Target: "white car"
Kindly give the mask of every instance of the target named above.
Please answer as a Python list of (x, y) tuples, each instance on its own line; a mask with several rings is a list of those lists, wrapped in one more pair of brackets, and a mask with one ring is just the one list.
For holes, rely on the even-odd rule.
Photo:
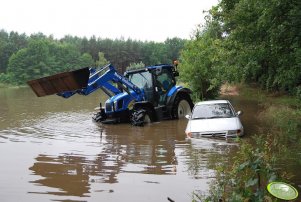
[(240, 110), (236, 113), (231, 103), (227, 100), (216, 100), (212, 101), (205, 101), (197, 103), (194, 107), (191, 115), (184, 116), (189, 120), (185, 132), (188, 138), (213, 137), (239, 137), (243, 135), (244, 131), (243, 126), (239, 118), (242, 113)]

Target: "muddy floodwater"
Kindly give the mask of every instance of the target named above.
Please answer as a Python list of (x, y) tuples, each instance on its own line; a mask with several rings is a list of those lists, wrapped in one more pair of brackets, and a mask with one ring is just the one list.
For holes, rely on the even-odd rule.
[[(138, 202), (168, 201), (167, 197), (177, 201), (191, 201), (193, 190), (207, 191), (209, 182), (214, 176), (214, 171), (207, 168), (207, 164), (210, 154), (217, 153), (221, 154), (225, 151), (237, 146), (224, 140), (215, 140), (205, 139), (201, 141), (186, 140), (184, 131), (187, 123), (187, 119), (158, 122), (142, 127), (134, 127), (129, 124), (105, 125), (94, 123), (91, 118), (100, 100), (104, 101), (106, 97), (100, 93), (95, 93), (87, 97), (76, 95), (67, 100), (57, 96), (36, 97), (28, 87), (20, 89), (0, 89), (0, 202), (15, 201), (33, 202), (38, 201), (99, 201), (114, 202), (118, 201), (129, 202)], [(257, 103), (238, 100), (234, 100), (233, 104), (236, 109), (244, 111), (243, 123), (248, 122), (245, 126), (246, 131), (255, 130), (256, 120)]]

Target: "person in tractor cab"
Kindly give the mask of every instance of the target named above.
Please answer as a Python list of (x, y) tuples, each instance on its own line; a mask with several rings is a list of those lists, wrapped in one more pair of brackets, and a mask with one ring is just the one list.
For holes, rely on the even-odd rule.
[(158, 88), (159, 100), (159, 104), (165, 104), (167, 92), (171, 89), (175, 82), (172, 78), (170, 71), (163, 69), (161, 73), (161, 74), (156, 77), (156, 85)]

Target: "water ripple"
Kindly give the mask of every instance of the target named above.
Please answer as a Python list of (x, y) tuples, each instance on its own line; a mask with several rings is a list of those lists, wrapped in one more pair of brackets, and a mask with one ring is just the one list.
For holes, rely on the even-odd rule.
[(4, 139), (8, 139), (11, 141), (25, 141), (35, 139), (42, 139), (65, 140), (79, 142), (89, 142), (94, 143), (96, 137), (98, 143), (99, 141), (100, 127), (92, 121), (90, 113), (75, 112), (67, 113), (49, 113), (45, 116), (41, 118), (35, 119), (26, 120), (23, 122), (21, 127), (15, 128), (11, 128), (4, 130), (0, 131), (0, 138)]

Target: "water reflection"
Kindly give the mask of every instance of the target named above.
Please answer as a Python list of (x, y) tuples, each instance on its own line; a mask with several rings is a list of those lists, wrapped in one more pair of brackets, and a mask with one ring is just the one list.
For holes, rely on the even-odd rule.
[(197, 139), (190, 139), (189, 149), (184, 150), (188, 153), (186, 155), (190, 157), (187, 160), (187, 164), (188, 168), (187, 170), (190, 175), (195, 177), (195, 179), (206, 178), (214, 178), (214, 171), (210, 168), (213, 168), (212, 164), (216, 165), (222, 163), (227, 163), (223, 157), (226, 154), (235, 154), (231, 151), (237, 150), (238, 145), (233, 138), (233, 140), (229, 139), (227, 140), (223, 139), (209, 138), (204, 137)]
[[(52, 187), (58, 187), (69, 192), (68, 186), (60, 183), (56, 179), (62, 179), (62, 175), (67, 178), (61, 181), (65, 184), (67, 180), (71, 185), (74, 180), (82, 181), (81, 187), (86, 187), (89, 180), (89, 176), (98, 176), (99, 178), (93, 180), (93, 182), (110, 183), (114, 183), (118, 182), (116, 175), (121, 172), (127, 173), (156, 174), (175, 174), (175, 167), (177, 164), (177, 158), (174, 151), (177, 142), (175, 132), (177, 132), (174, 127), (164, 127), (170, 124), (162, 124), (165, 129), (164, 134), (161, 130), (155, 129), (159, 127), (147, 126), (142, 128), (132, 127), (127, 124), (121, 125), (100, 125), (99, 128), (100, 153), (94, 156), (86, 157), (80, 154), (62, 154), (56, 157), (42, 154), (35, 158), (36, 161), (30, 169), (35, 175), (39, 175), (46, 179), (34, 181), (34, 183), (39, 183), (49, 187), (53, 184), (57, 185)], [(59, 131), (56, 138), (60, 138)], [(83, 176), (78, 178), (74, 176)], [(82, 193), (88, 193), (86, 190)], [(180, 138), (184, 141), (184, 137)]]
[[(177, 163), (177, 161), (174, 150), (177, 139), (176, 138), (178, 132), (175, 127), (170, 126), (170, 124), (174, 125), (174, 122), (169, 122), (169, 124), (165, 123), (156, 123), (142, 128), (125, 125), (120, 125), (112, 127), (111, 125), (104, 126), (103, 133), (106, 134), (106, 142), (110, 145), (109, 152), (114, 152), (119, 155), (121, 154), (121, 158), (128, 163), (143, 165), (143, 167), (139, 166), (139, 169), (136, 165), (135, 171), (132, 171), (133, 167), (129, 169), (125, 167), (122, 171), (125, 172), (132, 172), (150, 174), (173, 174), (174, 167)], [(185, 135), (181, 134), (182, 138), (180, 139), (184, 140), (184, 136)], [(164, 128), (164, 131), (161, 129)]]
[[(89, 175), (90, 169), (87, 169), (84, 163), (85, 161), (84, 157), (66, 155), (55, 157), (48, 156), (44, 155), (41, 155), (36, 158), (36, 162), (32, 167), (28, 168), (33, 171), (33, 174), (38, 175), (42, 177), (42, 179), (35, 180), (30, 182), (35, 184), (53, 188), (58, 188), (58, 191), (47, 191), (46, 194), (58, 195), (65, 196), (63, 195), (74, 196), (88, 196), (85, 194), (89, 193)], [(35, 193), (44, 194), (43, 192), (30, 192)]]
[[(180, 173), (185, 172), (195, 180), (213, 178), (213, 171), (206, 168), (206, 164), (209, 153), (213, 153), (218, 150), (222, 150), (223, 144), (214, 142), (208, 142), (191, 143), (186, 141), (183, 132), (186, 122), (184, 119), (179, 121), (169, 121), (160, 123), (156, 123), (142, 128), (129, 126), (128, 124), (114, 125), (95, 125), (98, 131), (98, 135), (93, 136), (88, 134), (89, 141), (84, 141), (82, 146), (76, 150), (80, 152), (61, 153), (57, 155), (44, 154), (40, 154), (35, 158), (35, 162), (29, 169), (34, 175), (39, 177), (29, 182), (36, 185), (51, 188), (50, 190), (36, 191), (29, 191), (33, 194), (48, 194), (58, 196), (68, 196), (89, 197), (94, 194), (103, 192), (103, 190), (96, 191), (91, 188), (97, 184), (112, 184), (128, 182), (132, 180), (130, 176), (139, 174), (158, 175), (172, 175), (177, 176), (174, 180), (184, 180), (188, 178)], [(160, 177), (154, 177), (150, 180), (143, 180), (141, 187), (143, 183), (160, 185)], [(91, 146), (95, 147), (94, 152), (98, 150), (97, 154), (86, 152)], [(180, 191), (183, 186), (175, 187), (175, 189)], [(114, 189), (109, 189), (110, 194), (114, 192)], [(125, 189), (129, 188), (123, 185), (121, 185)], [(59, 134), (56, 138), (61, 139)]]
[[(75, 96), (71, 99), (65, 100), (59, 97), (47, 97), (40, 99), (33, 96), (31, 91), (23, 90), (16, 90), (12, 92), (0, 93), (0, 106), (5, 106), (5, 109), (0, 107), (0, 125), (0, 152), (8, 155), (0, 155), (0, 179), (7, 179), (0, 182), (0, 186), (12, 191), (17, 198), (22, 198), (26, 201), (81, 201), (89, 199), (89, 201), (99, 201), (99, 197), (104, 201), (166, 201), (167, 196), (179, 201), (189, 201), (191, 191), (196, 190), (207, 190), (210, 178), (214, 175), (212, 170), (208, 169), (206, 165), (211, 154), (221, 153), (232, 146), (228, 142), (215, 142), (208, 141), (192, 142), (185, 140), (184, 131), (188, 120), (166, 121), (141, 127), (134, 127), (128, 124), (110, 125), (94, 124), (91, 119), (93, 109), (99, 101), (98, 95), (86, 97)], [(21, 188), (15, 186), (20, 184), (20, 179), (24, 177), (24, 170), (28, 171)], [(20, 171), (13, 170), (17, 161), (21, 166)], [(13, 196), (7, 195), (3, 201), (11, 200)], [(24, 192), (29, 194), (24, 196)]]

